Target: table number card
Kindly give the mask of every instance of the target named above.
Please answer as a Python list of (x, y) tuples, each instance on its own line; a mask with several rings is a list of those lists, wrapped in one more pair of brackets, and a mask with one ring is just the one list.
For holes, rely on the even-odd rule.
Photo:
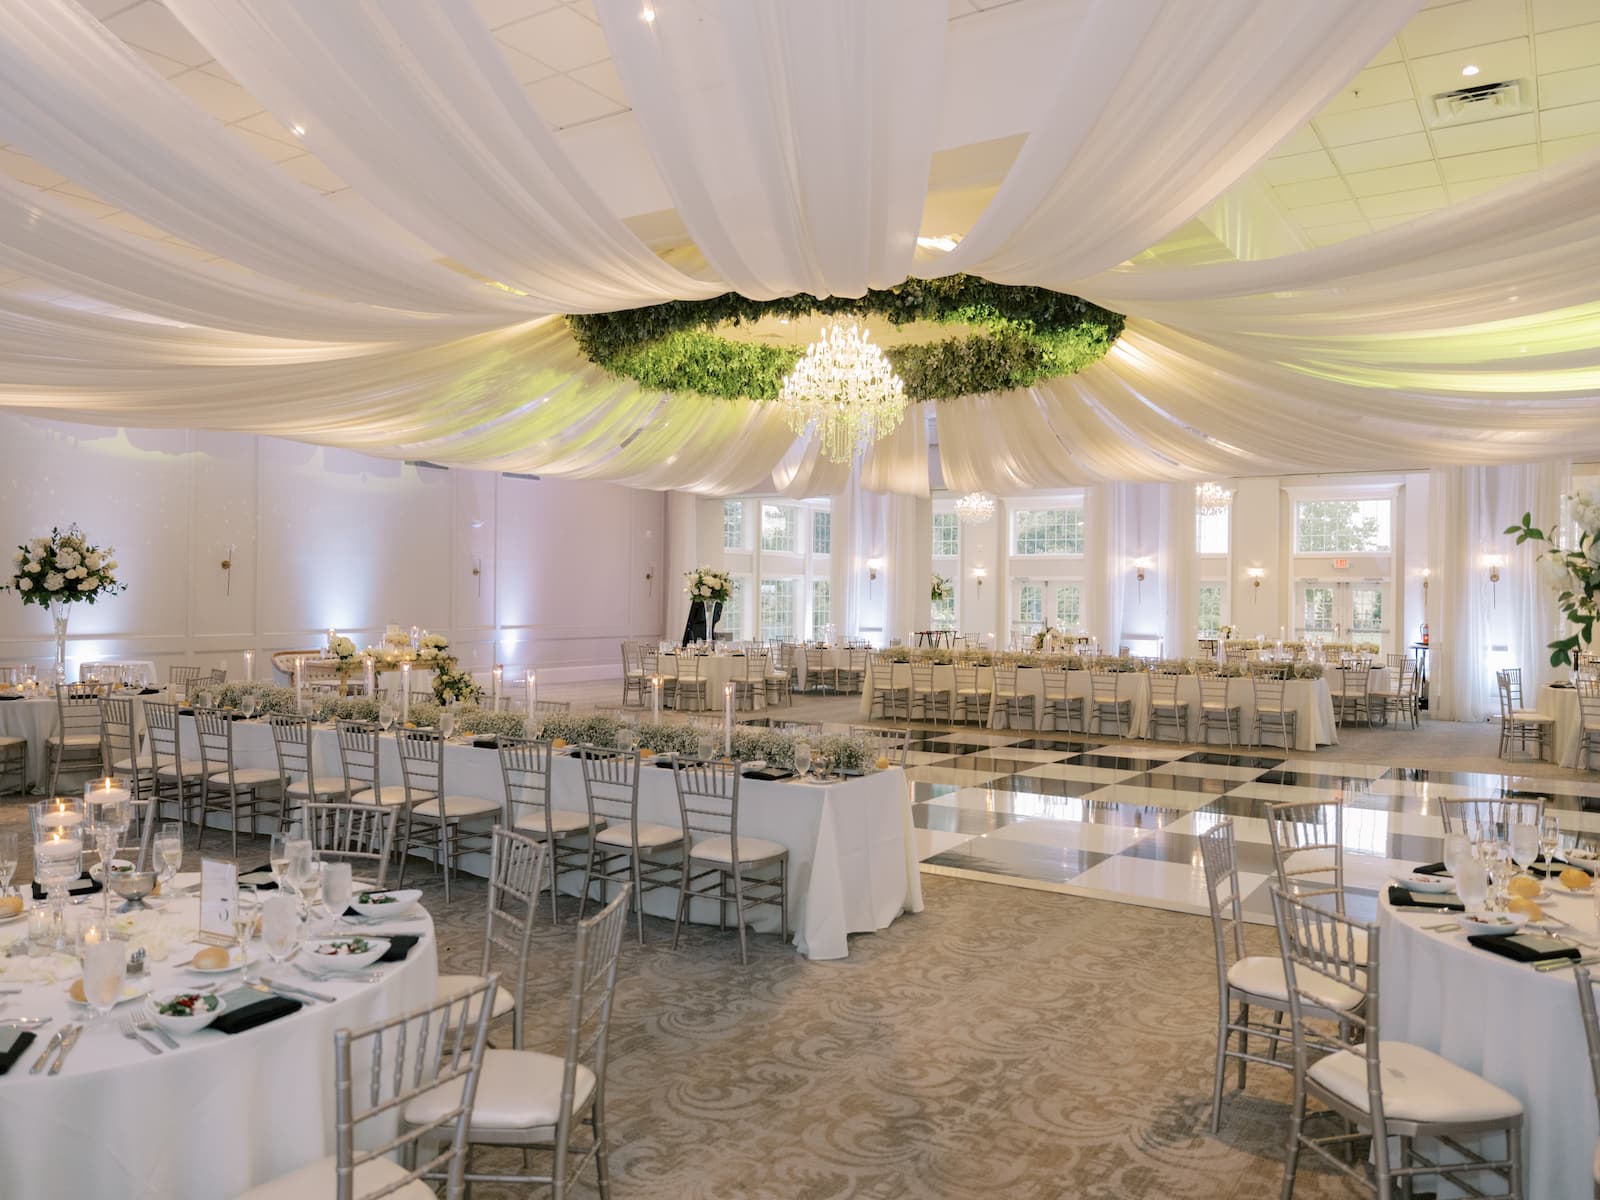
[(209, 945), (232, 946), (237, 940), (234, 933), (232, 917), (238, 902), (237, 864), (202, 858), (201, 870), (198, 941)]

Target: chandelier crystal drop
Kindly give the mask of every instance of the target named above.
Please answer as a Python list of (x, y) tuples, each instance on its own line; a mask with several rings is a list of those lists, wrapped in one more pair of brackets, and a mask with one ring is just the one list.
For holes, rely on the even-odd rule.
[(783, 383), (778, 398), (788, 427), (798, 435), (810, 435), (818, 441), (821, 454), (831, 462), (843, 464), (898, 427), (907, 407), (904, 386), (881, 349), (870, 342), (867, 331), (853, 323), (847, 328), (831, 322), (809, 347)]
[(993, 517), (996, 507), (994, 498), (982, 492), (973, 492), (962, 497), (956, 502), (955, 509), (959, 520), (962, 524), (971, 525), (985, 523)]
[(1213, 516), (1227, 512), (1231, 506), (1233, 493), (1219, 483), (1207, 481), (1195, 485), (1195, 499), (1197, 511), (1202, 515)]

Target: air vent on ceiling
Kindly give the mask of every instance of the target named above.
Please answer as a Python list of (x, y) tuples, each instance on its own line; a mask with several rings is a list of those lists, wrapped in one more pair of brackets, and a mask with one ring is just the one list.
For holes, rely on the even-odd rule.
[(1523, 82), (1519, 80), (1509, 80), (1465, 87), (1437, 94), (1432, 99), (1436, 123), (1460, 123), (1508, 116), (1528, 110)]
[(403, 465), (415, 467), (420, 470), (435, 470), (444, 471), (450, 469), (444, 465), (426, 460), (403, 460)]
[(535, 474), (514, 472), (501, 472), (503, 478), (537, 481), (541, 478)]

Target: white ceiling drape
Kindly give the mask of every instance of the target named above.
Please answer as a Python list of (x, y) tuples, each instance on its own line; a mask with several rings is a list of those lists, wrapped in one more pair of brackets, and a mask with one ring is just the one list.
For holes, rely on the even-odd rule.
[(395, 456), (725, 493), (772, 488), (797, 496), (836, 493), (849, 476), (760, 405), (648, 392), (588, 364), (551, 311), (617, 308), (725, 291), (856, 293), (906, 276), (958, 269), (1071, 290), (1132, 315), (1118, 347), (1088, 371), (1021, 391), (917, 406), (860, 464), (867, 488), (926, 494), (931, 408), (946, 485), (1004, 493), (1082, 483), (1600, 455), (1600, 283), (1600, 155), (1382, 233), (1272, 260), (1178, 268), (1122, 262), (1200, 210), (1353, 76), (1416, 6), (1409, 0), (1084, 1), (1077, 36), (1063, 48), (1063, 84), (988, 208), (951, 255), (912, 263), (935, 138), (944, 24), (918, 2), (808, 4), (657, 0), (651, 23), (631, 4), (602, 0), (599, 11), (646, 143), (709, 271), (702, 279), (661, 260), (599, 202), (530, 106), (468, 5), (171, 0), (169, 6), (228, 69), (358, 192), (364, 208), (328, 201), (253, 154), (70, 0), (11, 0), (0, 33), (0, 139), (183, 242), (187, 258), (0, 179), (0, 263), (38, 286), (0, 292), (0, 404), (97, 421), (251, 430)]

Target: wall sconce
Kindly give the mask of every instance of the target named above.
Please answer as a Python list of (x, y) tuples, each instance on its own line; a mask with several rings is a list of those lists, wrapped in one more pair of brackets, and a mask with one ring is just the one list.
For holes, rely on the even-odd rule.
[(977, 567), (972, 569), (972, 575), (975, 581), (979, 597), (981, 600), (981, 590), (987, 573), (985, 568), (981, 567)]
[(1246, 570), (1247, 577), (1251, 580), (1252, 586), (1252, 602), (1254, 605), (1265, 574), (1265, 569), (1257, 567), (1251, 567)]
[(1142, 599), (1142, 584), (1146, 577), (1146, 572), (1154, 565), (1149, 557), (1141, 557), (1134, 560), (1135, 571), (1139, 594)]
[(477, 582), (477, 594), (481, 598), (482, 590), (482, 566), (481, 557), (474, 557), (471, 573)]
[(1422, 587), (1424, 595), (1424, 606), (1426, 606), (1431, 574), (1431, 569), (1426, 567), (1421, 570), (1422, 582)]
[(653, 595), (653, 571), (647, 570), (644, 577), (647, 583), (647, 595)]
[(224, 556), (221, 560), (219, 566), (225, 573), (225, 584), (226, 594), (231, 595), (231, 573), (236, 546), (230, 543), (226, 548)]
[(878, 558), (868, 559), (869, 579), (875, 581), (878, 576), (879, 571), (883, 565), (883, 561)]
[(1501, 569), (1505, 564), (1505, 557), (1501, 555), (1486, 555), (1486, 562), (1489, 568), (1489, 580), (1491, 584), (1491, 608), (1496, 607), (1497, 591), (1496, 587), (1501, 577)]

